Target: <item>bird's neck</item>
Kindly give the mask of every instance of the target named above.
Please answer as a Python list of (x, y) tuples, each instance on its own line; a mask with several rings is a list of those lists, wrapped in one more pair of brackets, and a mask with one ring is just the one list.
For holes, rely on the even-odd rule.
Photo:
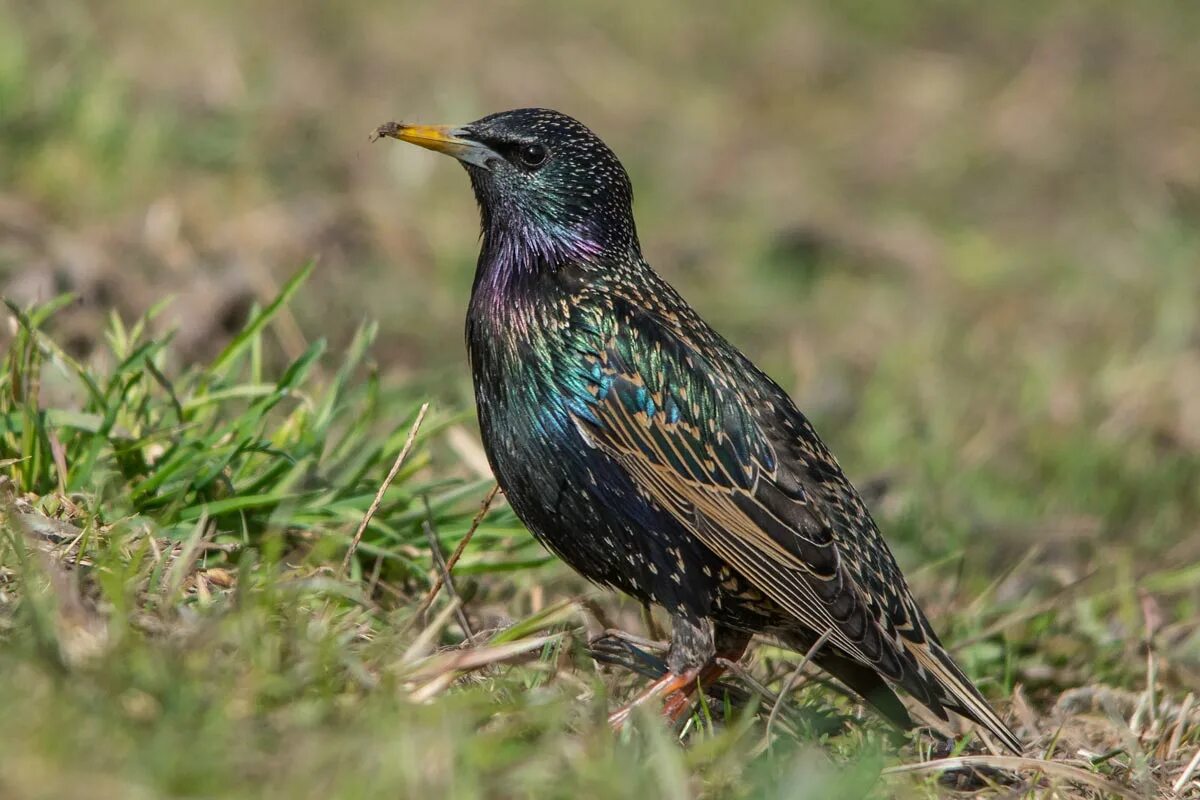
[(638, 254), (636, 238), (615, 239), (600, 226), (578, 221), (569, 222), (523, 214), (507, 214), (503, 209), (484, 213), (482, 243), (473, 290), (473, 303), (482, 302), (495, 307), (497, 312), (545, 291), (554, 282), (545, 280), (568, 270), (587, 273), (615, 260), (625, 260)]
[(584, 231), (571, 228), (524, 224), (505, 220), (488, 226), (484, 230), (477, 276), (477, 289), (486, 287), (490, 291), (505, 293), (541, 276), (552, 273), (569, 264), (591, 261), (602, 253), (602, 245)]

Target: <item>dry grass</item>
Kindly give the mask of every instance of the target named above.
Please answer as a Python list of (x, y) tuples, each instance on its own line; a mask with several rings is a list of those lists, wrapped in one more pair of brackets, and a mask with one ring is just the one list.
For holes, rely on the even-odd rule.
[[(620, 3), (611, 8), (517, 2), (490, 4), (216, 2), (185, 8), (130, 3), (32, 5), (0, 0), (0, 291), (22, 310), (74, 291), (37, 337), (6, 320), (0, 464), (8, 500), (0, 533), (0, 704), (0, 795), (13, 796), (341, 796), (589, 796), (1102, 796), (1199, 797), (1200, 695), (1200, 159), (1200, 16), (1186, 4), (763, 3), (751, 14), (712, 4)], [(530, 103), (554, 106), (585, 119), (621, 154), (637, 185), (639, 230), (650, 259), (720, 328), (793, 391), (861, 487), (944, 637), (1029, 744), (1026, 763), (973, 754), (927, 766), (920, 743), (896, 751), (878, 724), (807, 668), (777, 703), (800, 658), (762, 643), (731, 682), (731, 707), (715, 701), (690, 722), (680, 748), (649, 723), (624, 742), (607, 735), (602, 712), (639, 679), (593, 662), (585, 642), (609, 626), (655, 639), (659, 622), (545, 561), (504, 507), (471, 522), (491, 481), (474, 440), (460, 329), (475, 256), (476, 214), (461, 174), (423, 153), (366, 144), (380, 120), (455, 121)], [(451, 560), (458, 600), (442, 595), (425, 528), (443, 550), (473, 540)], [(433, 409), (389, 490), (378, 491), (427, 397)], [(177, 298), (137, 332), (109, 318), (138, 319), (169, 294)], [(287, 276), (316, 256), (310, 286), (299, 292)], [(348, 575), (335, 569), (365, 521)], [(950, 763), (988, 768), (932, 776)], [(465, 648), (462, 613), (480, 644)], [(272, 391), (275, 406), (245, 418)]]

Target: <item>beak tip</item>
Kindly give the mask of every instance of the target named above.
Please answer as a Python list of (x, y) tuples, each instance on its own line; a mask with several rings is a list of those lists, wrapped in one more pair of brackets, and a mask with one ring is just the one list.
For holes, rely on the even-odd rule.
[(397, 138), (397, 135), (403, 126), (399, 123), (394, 121), (389, 121), (378, 126), (369, 137), (370, 141), (374, 142), (386, 137), (393, 138)]
[(489, 161), (500, 157), (485, 145), (472, 139), (462, 137), (468, 129), (446, 125), (419, 125), (396, 122), (387, 122), (377, 127), (369, 139), (373, 141), (386, 137), (409, 143), (436, 152), (452, 156), (462, 162), (489, 169)]

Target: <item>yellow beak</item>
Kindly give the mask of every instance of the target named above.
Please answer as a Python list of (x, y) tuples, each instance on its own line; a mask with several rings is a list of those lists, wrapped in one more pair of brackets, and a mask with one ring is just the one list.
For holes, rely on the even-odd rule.
[(492, 149), (481, 143), (465, 137), (466, 132), (463, 128), (445, 125), (415, 125), (393, 122), (388, 122), (378, 127), (372, 137), (372, 141), (386, 137), (418, 145), (424, 148), (452, 156), (461, 161), (486, 168), (490, 159), (501, 158)]

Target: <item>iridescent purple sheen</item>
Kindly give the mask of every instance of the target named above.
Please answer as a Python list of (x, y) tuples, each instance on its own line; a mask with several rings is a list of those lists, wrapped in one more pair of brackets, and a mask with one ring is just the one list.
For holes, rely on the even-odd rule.
[(705, 322), (642, 258), (633, 219), (631, 182), (613, 152), (588, 129), (567, 116), (543, 109), (525, 109), (487, 117), (458, 130), (472, 150), (466, 166), (481, 210), (482, 245), (466, 324), (480, 427), (489, 462), (511, 507), (537, 538), (585, 577), (669, 610), (674, 630), (666, 664), (677, 673), (711, 664), (719, 646), (736, 658), (754, 633), (768, 633), (801, 652), (816, 646), (812, 661), (835, 675), (897, 725), (909, 729), (913, 721), (891, 687), (901, 687), (940, 718), (952, 710), (978, 721), (1014, 751), (1020, 744), (949, 656), (917, 604), (862, 500), (816, 432), (783, 390)]

